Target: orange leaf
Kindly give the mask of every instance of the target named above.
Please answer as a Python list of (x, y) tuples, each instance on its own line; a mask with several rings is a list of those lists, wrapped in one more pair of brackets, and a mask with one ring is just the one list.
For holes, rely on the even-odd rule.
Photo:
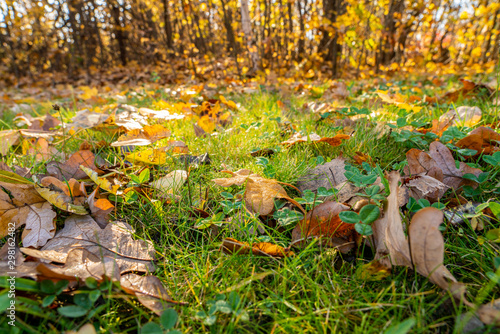
[(251, 247), (247, 242), (242, 242), (232, 238), (227, 238), (223, 240), (222, 251), (228, 254), (248, 254), (251, 252), (255, 255), (267, 256), (276, 257), (282, 257), (293, 256), (294, 252), (287, 250), (282, 247), (278, 245), (266, 242), (254, 243)]

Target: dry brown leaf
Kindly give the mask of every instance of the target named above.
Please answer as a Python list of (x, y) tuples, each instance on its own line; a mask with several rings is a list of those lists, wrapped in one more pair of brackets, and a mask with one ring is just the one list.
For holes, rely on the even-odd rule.
[(473, 168), (462, 162), (459, 163), (460, 168), (456, 168), (455, 161), (449, 149), (444, 145), (437, 141), (435, 141), (430, 144), (429, 150), (429, 154), (443, 173), (443, 183), (448, 186), (456, 190), (465, 185), (478, 186), (475, 182), (463, 178), (463, 175), (468, 173), (473, 174), (477, 177), (483, 172), (477, 168)]
[(159, 190), (162, 196), (169, 194), (173, 194), (179, 191), (179, 190), (185, 182), (187, 180), (188, 174), (185, 170), (176, 170), (171, 172), (165, 176), (158, 179), (152, 182), (151, 185), (155, 189)]
[(78, 111), (72, 120), (72, 123), (67, 125), (67, 128), (75, 130), (83, 128), (83, 129), (90, 128), (94, 127), (103, 123), (111, 116), (107, 114), (91, 112), (87, 109), (83, 109), (85, 110)]
[(20, 136), (19, 131), (15, 130), (2, 130), (4, 131), (0, 131), (0, 155), (5, 156), (6, 156), (12, 146), (17, 145), (20, 143), (19, 138), (20, 140)]
[(333, 137), (325, 137), (323, 138), (318, 135), (314, 133), (307, 135), (302, 136), (301, 134), (297, 132), (291, 138), (286, 141), (282, 142), (283, 145), (291, 146), (297, 143), (302, 142), (325, 142), (335, 147), (341, 145), (342, 140), (347, 140), (351, 136), (343, 134), (338, 134)]
[(274, 198), (281, 198), (291, 200), (282, 186), (278, 184), (276, 180), (266, 179), (260, 177), (258, 178), (248, 178), (248, 179), (244, 196), (246, 205), (249, 210), (260, 215), (267, 215), (274, 211)]
[(500, 135), (492, 129), (487, 127), (479, 127), (474, 130), (467, 136), (463, 138), (456, 143), (456, 146), (462, 148), (476, 150), (477, 152), (474, 156), (478, 156), (482, 154), (490, 155), (495, 152), (500, 150), (499, 145), (496, 141), (500, 141)]
[(56, 178), (51, 176), (47, 176), (40, 180), (40, 184), (45, 187), (56, 187), (60, 191), (64, 192), (68, 196), (73, 197), (78, 197), (83, 195), (81, 189), (81, 185), (76, 179), (71, 179), (66, 182), (64, 182)]
[(372, 161), (371, 157), (361, 152), (357, 151), (353, 157), (355, 164), (360, 165), (364, 162), (368, 163), (371, 166), (375, 166), (374, 162)]
[(106, 256), (113, 258), (118, 263), (121, 273), (129, 271), (150, 272), (154, 270), (152, 263), (154, 259), (154, 249), (150, 242), (132, 239), (133, 228), (128, 224), (121, 222), (116, 222), (110, 223), (103, 229), (89, 216), (79, 216), (73, 215), (66, 219), (64, 228), (57, 232), (54, 238), (50, 240), (41, 250), (37, 250), (29, 248), (21, 248), (22, 252), (28, 255), (38, 258), (65, 264), (70, 250), (78, 248), (84, 248), (99, 257)]
[[(9, 223), (14, 223), (16, 229), (25, 224), (30, 213), (34, 210), (39, 210), (43, 208), (46, 201), (43, 197), (39, 195), (34, 186), (29, 184), (18, 184), (2, 182), (0, 180), (0, 238), (5, 237), (8, 233)], [(40, 226), (48, 226), (48, 222), (42, 221), (44, 222), (39, 222)], [(48, 219), (47, 215), (44, 219)], [(53, 219), (50, 219), (51, 224)]]
[(330, 189), (339, 185), (348, 179), (345, 176), (345, 159), (339, 157), (332, 160), (324, 164), (316, 166), (316, 167), (308, 171), (306, 175), (300, 178), (298, 182), (297, 181), (297, 186), (301, 192), (307, 190), (316, 191), (320, 187), (325, 187), (326, 189)]
[(349, 92), (345, 83), (346, 82), (334, 82), (323, 95), (323, 99), (329, 99), (342, 100), (346, 99), (349, 95)]
[(431, 202), (437, 202), (444, 194), (449, 187), (443, 183), (436, 179), (427, 175), (423, 175), (410, 178), (406, 185), (409, 190), (409, 195), (417, 200), (424, 198)]
[(284, 257), (293, 256), (294, 252), (288, 250), (278, 245), (266, 242), (254, 243), (251, 247), (247, 242), (242, 242), (232, 238), (227, 238), (223, 240), (221, 248), (224, 253), (229, 254), (247, 254), (252, 253), (255, 255), (267, 256), (276, 257)]
[[(28, 277), (36, 280), (38, 273), (36, 268), (39, 262), (25, 262), (25, 258), (16, 244), (13, 248), (7, 241), (0, 249), (0, 276), (11, 276), (14, 271), (17, 277)], [(13, 261), (14, 268), (11, 267)], [(14, 261), (12, 260), (12, 256), (14, 256)]]
[(48, 241), (54, 237), (56, 228), (54, 220), (57, 214), (53, 210), (51, 205), (48, 201), (40, 205), (36, 205), (31, 206), (26, 218), (25, 228), (22, 234), (23, 247), (33, 247), (38, 248), (45, 245)]
[(87, 150), (83, 150), (75, 153), (64, 163), (54, 161), (47, 163), (47, 171), (50, 175), (55, 177), (61, 180), (68, 180), (72, 178), (77, 179), (87, 178), (87, 174), (79, 168), (82, 166), (89, 168), (94, 171), (99, 172), (99, 171), (95, 165), (95, 156), (91, 151)]
[(193, 127), (196, 137), (198, 137), (205, 138), (209, 136), (207, 132), (202, 128), (196, 124), (193, 123)]
[(168, 111), (169, 110), (155, 110), (143, 107), (138, 109), (139, 114), (140, 114), (147, 117), (165, 121), (184, 119), (185, 115), (175, 113), (173, 114)]
[(168, 305), (167, 303), (175, 303), (168, 294), (160, 280), (155, 276), (150, 275), (144, 276), (140, 276), (136, 274), (131, 273), (121, 276), (120, 280), (121, 287), (128, 293), (137, 295), (139, 301), (146, 307), (159, 315), (163, 312)]
[(429, 278), (429, 280), (444, 289), (448, 289), (451, 282), (457, 282), (453, 275), (443, 266), (444, 256), (444, 241), (441, 233), (438, 228), (443, 221), (444, 215), (442, 211), (432, 207), (428, 207), (418, 211), (414, 216), (411, 221), (409, 229), (409, 239), (411, 250), (411, 255), (413, 263), (417, 271), (422, 275)]
[(449, 126), (455, 126), (459, 125), (471, 127), (475, 125), (480, 121), (482, 116), (482, 112), (480, 108), (476, 106), (472, 107), (466, 106), (462, 106), (455, 109), (450, 110), (444, 114), (439, 118), (439, 124), (446, 124)]
[(233, 175), (229, 178), (225, 178), (213, 179), (212, 181), (221, 186), (226, 187), (234, 185), (240, 186), (248, 180), (244, 196), (247, 209), (252, 212), (261, 215), (269, 215), (274, 209), (274, 198), (280, 198), (285, 199), (291, 202), (304, 212), (303, 208), (295, 201), (289, 197), (283, 187), (276, 180), (263, 178), (257, 174), (252, 174), (251, 170), (243, 169), (236, 172), (226, 171), (222, 171)]
[(22, 148), (23, 154), (27, 155), (34, 156), (37, 162), (45, 161), (58, 155), (61, 153), (54, 147), (50, 145), (48, 141), (44, 138), (31, 138), (23, 140), (22, 144)]
[(110, 146), (116, 147), (133, 145), (134, 146), (138, 146), (149, 145), (159, 140), (170, 136), (171, 134), (170, 130), (167, 129), (161, 125), (157, 124), (153, 125), (145, 125), (142, 129), (129, 131), (124, 135), (120, 136), (117, 141), (113, 142)]
[(114, 281), (120, 281), (120, 269), (114, 258), (109, 256), (99, 256), (85, 249), (79, 248), (75, 248), (68, 252), (65, 264), (63, 265), (48, 264), (42, 263), (37, 266), (37, 269), (45, 278), (67, 279), (71, 281), (76, 280), (84, 280), (89, 277), (92, 277), (100, 281), (106, 276)]
[(375, 259), (388, 268), (390, 268), (394, 265), (406, 266), (411, 267), (411, 263), (410, 250), (403, 229), (403, 224), (400, 215), (398, 201), (398, 195), (400, 176), (397, 171), (393, 171), (388, 176), (390, 190), (390, 194), (387, 200), (387, 205), (384, 209), (383, 216), (374, 222), (372, 226), (373, 232), (373, 240), (376, 251)]
[(423, 175), (425, 174), (438, 180), (441, 181), (443, 180), (442, 170), (438, 166), (431, 156), (427, 153), (417, 149), (410, 149), (406, 154), (408, 165), (409, 170), (405, 172), (411, 175)]
[(354, 224), (350, 224), (342, 222), (339, 217), (339, 213), (343, 211), (349, 210), (349, 207), (340, 203), (331, 201), (320, 204), (307, 213), (305, 221), (301, 220), (296, 226), (292, 232), (292, 244), (295, 246), (304, 246), (307, 242), (308, 237), (315, 236), (321, 238), (329, 247), (338, 247), (340, 251), (345, 253), (354, 248), (359, 235), (354, 228)]

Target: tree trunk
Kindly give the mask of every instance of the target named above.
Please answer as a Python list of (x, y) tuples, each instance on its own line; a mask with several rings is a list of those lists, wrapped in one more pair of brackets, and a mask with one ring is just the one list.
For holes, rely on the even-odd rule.
[(164, 26), (166, 37), (166, 42), (168, 49), (172, 50), (173, 52), (173, 36), (171, 23), (168, 0), (163, 0), (164, 10)]
[(241, 0), (241, 14), (242, 28), (244, 33), (251, 62), (252, 62), (252, 68), (250, 71), (250, 75), (255, 75), (259, 69), (260, 65), (260, 61), (257, 47), (253, 36), (248, 5), (248, 0)]

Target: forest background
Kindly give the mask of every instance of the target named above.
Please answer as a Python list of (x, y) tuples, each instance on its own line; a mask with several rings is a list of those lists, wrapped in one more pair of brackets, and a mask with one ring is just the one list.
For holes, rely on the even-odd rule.
[(446, 64), (445, 74), (460, 71), (478, 72), (490, 69), (499, 56), (500, 34), (500, 3), (488, 0), (468, 1), (444, 0), (413, 1), (397, 0), (366, 1), (350, 0), (181, 0), (177, 1), (123, 0), (65, 0), (17, 1), (7, 0), (0, 3), (0, 61), (5, 79), (10, 72), (7, 84), (16, 82), (21, 77), (32, 77), (42, 73), (52, 73), (56, 82), (84, 75), (89, 80), (97, 73), (109, 72), (115, 65), (137, 70), (138, 79), (155, 65), (160, 68), (159, 78), (168, 82), (182, 80), (181, 76), (186, 73), (202, 79), (253, 76), (259, 70), (277, 75), (310, 79), (340, 77), (362, 78), (383, 72), (411, 71), (416, 68), (434, 72)]

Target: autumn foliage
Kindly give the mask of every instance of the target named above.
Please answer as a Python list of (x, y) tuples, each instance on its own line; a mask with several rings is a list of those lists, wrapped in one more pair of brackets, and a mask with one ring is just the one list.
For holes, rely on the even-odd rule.
[[(493, 1), (422, 1), (397, 0), (393, 1), (321, 0), (276, 1), (264, 0), (249, 1), (227, 0), (152, 1), (148, 0), (64, 1), (21, 1), (9, 0), (0, 5), (0, 64), (8, 82), (15, 83), (22, 77), (32, 78), (41, 73), (52, 73), (51, 79), (56, 83), (65, 78), (99, 78), (103, 76), (121, 82), (160, 78), (173, 82), (186, 75), (205, 79), (232, 76), (255, 75), (257, 71), (310, 78), (353, 75), (362, 77), (383, 71), (391, 72), (425, 68), (432, 73), (446, 65), (442, 72), (465, 70), (483, 71), (484, 66), (498, 59), (500, 39), (500, 5)], [(120, 66), (111, 71), (113, 65)]]

